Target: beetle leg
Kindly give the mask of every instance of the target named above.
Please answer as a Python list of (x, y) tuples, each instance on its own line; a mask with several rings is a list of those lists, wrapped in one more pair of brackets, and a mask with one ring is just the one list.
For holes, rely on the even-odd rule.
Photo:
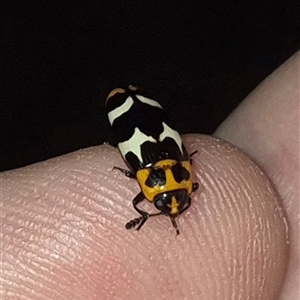
[(197, 152), (198, 154), (198, 150), (196, 150), (190, 154), (189, 157), (191, 157), (195, 155)]
[(151, 214), (146, 213), (146, 215), (141, 216), (142, 219), (140, 224), (139, 225), (136, 230), (139, 231), (141, 228), (150, 217), (158, 216), (164, 214), (161, 212), (157, 213)]
[(131, 229), (139, 225), (136, 229), (138, 232), (141, 228), (150, 217), (158, 216), (163, 214), (162, 212), (158, 212), (160, 213), (148, 214), (149, 213), (144, 214), (137, 218), (130, 220), (132, 221), (127, 222), (125, 226), (127, 230), (128, 229)]
[(197, 153), (199, 151), (197, 150), (193, 152), (189, 155), (190, 159), (190, 163), (192, 166), (193, 162), (193, 161), (191, 157)]
[(171, 219), (172, 224), (176, 231), (176, 234), (179, 235), (180, 233), (175, 219), (171, 217), (170, 219)]
[(113, 169), (113, 170), (116, 169), (122, 172), (125, 176), (130, 178), (134, 178), (136, 179), (135, 173), (134, 175), (130, 170), (128, 170), (118, 167), (114, 166)]
[(149, 213), (146, 212), (141, 210), (136, 206), (145, 199), (145, 196), (144, 195), (141, 191), (140, 193), (136, 195), (136, 196), (132, 201), (133, 206), (136, 211), (141, 215), (143, 216), (144, 215)]
[(134, 228), (135, 226), (139, 225), (136, 229), (136, 230), (140, 230), (141, 228), (150, 217), (158, 216), (164, 214), (161, 212), (150, 214), (147, 212), (141, 210), (136, 206), (141, 202), (145, 199), (145, 198), (142, 192), (141, 192), (133, 199), (132, 203), (134, 208), (141, 216), (138, 218), (136, 218), (126, 223), (125, 227), (128, 229)]
[[(183, 208), (179, 214), (181, 214), (187, 210), (191, 205), (191, 199), (190, 196), (186, 207), (184, 209)], [(175, 225), (174, 227), (176, 228)]]

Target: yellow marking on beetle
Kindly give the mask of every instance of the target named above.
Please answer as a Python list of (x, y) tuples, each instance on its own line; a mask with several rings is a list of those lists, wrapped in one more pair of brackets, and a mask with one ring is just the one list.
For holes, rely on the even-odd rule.
[[(112, 90), (108, 95), (106, 99), (106, 103), (104, 104), (107, 104), (107, 101), (118, 93), (125, 93), (125, 89), (121, 88), (116, 88)], [(128, 88), (129, 89), (132, 91), (137, 91), (138, 89), (138, 88), (132, 85), (129, 85)]]
[(112, 90), (108, 95), (106, 99), (106, 104), (107, 102), (110, 98), (114, 96), (118, 93), (125, 93), (125, 90), (122, 88), (116, 88)]
[(173, 196), (171, 200), (171, 204), (167, 204), (168, 207), (171, 208), (170, 215), (177, 215), (179, 213), (178, 209), (179, 205), (175, 197)]
[[(167, 159), (157, 162), (152, 168), (157, 169), (162, 168), (165, 172), (166, 181), (165, 185), (161, 186), (157, 185), (153, 187), (150, 187), (145, 184), (151, 172), (151, 168), (145, 168), (138, 171), (136, 174), (138, 182), (144, 195), (148, 201), (153, 202), (155, 196), (161, 193), (166, 192), (172, 191), (180, 189), (185, 189), (188, 194), (192, 194), (193, 184), (190, 177), (188, 180), (183, 180), (178, 183), (175, 179), (172, 172), (171, 168), (178, 162), (175, 160)], [(182, 161), (181, 163), (184, 168), (191, 174), (191, 168), (190, 161)]]
[(130, 85), (127, 87), (132, 91), (137, 91), (138, 89), (136, 86)]

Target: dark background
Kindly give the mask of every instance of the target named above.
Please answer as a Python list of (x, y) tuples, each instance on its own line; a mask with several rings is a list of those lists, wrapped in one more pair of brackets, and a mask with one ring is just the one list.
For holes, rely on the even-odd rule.
[(104, 110), (105, 97), (111, 88), (135, 84), (149, 91), (165, 107), (181, 133), (195, 132), (211, 134), (233, 109), (267, 76), (295, 52), (299, 47), (299, 1), (205, 1), (192, 3), (192, 1), (115, 1), (81, 2), (83, 3), (59, 1), (10, 1), (4, 8), (1, 23), (2, 32), (1, 61), (2, 74), (1, 85), (1, 170), (16, 168), (82, 148), (100, 144), (109, 139), (109, 129)]

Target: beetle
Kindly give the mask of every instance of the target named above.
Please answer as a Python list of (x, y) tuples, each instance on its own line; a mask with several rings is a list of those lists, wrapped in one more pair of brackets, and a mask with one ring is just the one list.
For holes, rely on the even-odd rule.
[[(146, 95), (143, 90), (131, 85), (126, 88), (115, 88), (108, 95), (106, 99), (106, 110), (113, 134), (117, 141), (118, 148), (125, 162), (129, 169), (124, 169), (116, 166), (113, 168), (120, 171), (126, 176), (137, 180), (141, 190), (132, 201), (133, 207), (141, 215), (129, 221), (125, 224), (126, 229), (136, 228), (138, 231), (142, 227), (149, 218), (161, 215), (169, 216), (178, 236), (179, 230), (175, 219), (189, 208), (191, 204), (191, 200), (190, 195), (198, 189), (199, 183), (193, 183), (191, 179), (191, 173), (192, 157), (197, 151), (189, 155), (178, 132), (171, 127), (168, 117), (160, 104)], [(145, 199), (152, 203), (158, 211), (157, 213), (149, 213), (138, 208), (138, 204)]]

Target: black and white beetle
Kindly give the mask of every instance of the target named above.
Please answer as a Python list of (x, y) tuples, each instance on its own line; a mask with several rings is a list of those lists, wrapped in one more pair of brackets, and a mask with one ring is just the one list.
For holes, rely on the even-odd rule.
[[(177, 234), (179, 233), (175, 218), (189, 208), (191, 204), (190, 194), (198, 189), (199, 185), (191, 181), (191, 157), (196, 151), (190, 155), (186, 151), (179, 133), (170, 127), (168, 119), (162, 107), (158, 102), (148, 98), (142, 91), (132, 85), (127, 88), (117, 88), (111, 91), (107, 97), (106, 102), (106, 107), (109, 121), (111, 125), (114, 136), (117, 137), (118, 148), (129, 169), (130, 170), (114, 167), (122, 172), (128, 177), (137, 179), (142, 191), (132, 200), (133, 206), (140, 216), (128, 222), (125, 226), (128, 230), (137, 226), (137, 231), (141, 228), (148, 218), (160, 215), (166, 215), (170, 217)], [(138, 208), (137, 205), (145, 199), (154, 204), (159, 212), (151, 214)]]

